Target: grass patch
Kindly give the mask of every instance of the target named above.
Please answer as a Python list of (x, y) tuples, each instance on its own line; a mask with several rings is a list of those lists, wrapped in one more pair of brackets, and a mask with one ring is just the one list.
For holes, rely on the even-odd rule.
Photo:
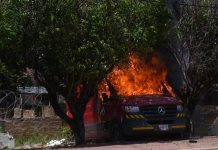
[(16, 136), (15, 138), (15, 142), (16, 146), (30, 145), (39, 144), (45, 144), (52, 139), (56, 138), (55, 137), (54, 135), (51, 135), (40, 133), (35, 132), (30, 135), (24, 135), (26, 134)]
[(15, 142), (16, 146), (17, 147), (25, 145), (44, 144), (43, 145), (47, 143), (51, 140), (57, 140), (61, 139), (66, 138), (68, 137), (70, 133), (70, 129), (65, 125), (63, 125), (56, 133), (52, 133), (38, 132), (36, 131), (29, 133), (28, 132), (21, 135), (18, 135), (13, 138), (15, 138)]
[(3, 131), (2, 127), (0, 125), (0, 133), (4, 132)]

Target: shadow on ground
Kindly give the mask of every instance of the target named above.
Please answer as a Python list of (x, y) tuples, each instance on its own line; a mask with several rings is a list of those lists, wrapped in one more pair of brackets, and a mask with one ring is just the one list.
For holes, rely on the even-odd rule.
[(163, 143), (167, 143), (171, 141), (177, 141), (186, 140), (189, 138), (181, 138), (177, 135), (151, 135), (153, 136), (148, 136), (144, 137), (140, 136), (141, 137), (131, 137), (125, 138), (125, 140), (120, 141), (112, 142), (108, 140), (90, 140), (86, 142), (86, 144), (78, 146), (66, 146), (52, 147), (49, 149), (64, 148), (75, 148), (98, 147), (106, 146), (121, 145), (138, 144), (142, 144), (156, 142)]

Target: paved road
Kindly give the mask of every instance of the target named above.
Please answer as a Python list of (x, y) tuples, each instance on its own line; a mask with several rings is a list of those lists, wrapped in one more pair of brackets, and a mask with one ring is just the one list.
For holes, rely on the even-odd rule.
[[(170, 139), (156, 140), (147, 140), (133, 141), (123, 142), (119, 144), (111, 143), (102, 144), (94, 145), (91, 144), (83, 147), (75, 148), (59, 148), (59, 150), (66, 150), (64, 149), (71, 150), (69, 149), (76, 150), (218, 150), (218, 137), (213, 137), (209, 136), (211, 137), (205, 137), (191, 140), (174, 140)], [(50, 149), (45, 149), (48, 150)]]

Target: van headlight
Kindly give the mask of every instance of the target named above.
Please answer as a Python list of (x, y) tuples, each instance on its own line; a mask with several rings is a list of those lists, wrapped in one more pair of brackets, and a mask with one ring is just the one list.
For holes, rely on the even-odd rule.
[(140, 112), (139, 111), (139, 107), (137, 106), (124, 106), (124, 108), (125, 112), (132, 113)]
[(177, 105), (177, 111), (179, 112), (183, 111), (183, 106), (181, 105)]

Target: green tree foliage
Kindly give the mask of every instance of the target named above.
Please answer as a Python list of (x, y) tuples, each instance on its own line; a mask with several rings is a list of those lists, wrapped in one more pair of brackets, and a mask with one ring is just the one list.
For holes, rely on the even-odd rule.
[(218, 29), (218, 13), (217, 9), (218, 1), (216, 0), (201, 0), (195, 1), (185, 0), (182, 2), (177, 2), (176, 9), (177, 22), (176, 25), (177, 32), (176, 32), (179, 43), (175, 45), (173, 52), (179, 63), (181, 68), (186, 86), (185, 94), (185, 98), (184, 100), (187, 104), (191, 113), (195, 107), (199, 100), (199, 95), (206, 89), (212, 86), (212, 84), (217, 83), (218, 71), (218, 47), (217, 43)]
[[(83, 115), (87, 103), (91, 97), (97, 94), (97, 85), (99, 81), (106, 76), (117, 63), (124, 60), (129, 52), (134, 51), (145, 53), (160, 45), (164, 38), (162, 35), (167, 27), (168, 19), (168, 10), (166, 9), (164, 0), (155, 0), (158, 5), (137, 0), (84, 0), (48, 0), (44, 1), (26, 0), (12, 0), (8, 3), (7, 11), (14, 15), (7, 18), (12, 18), (16, 33), (16, 49), (12, 48), (13, 52), (18, 52), (22, 59), (22, 66), (33, 69), (35, 78), (41, 85), (45, 86), (49, 93), (52, 105), (56, 113), (69, 124), (75, 136), (77, 144), (84, 142), (84, 130)], [(64, 96), (74, 117), (73, 119), (69, 118), (58, 105), (57, 94)], [(80, 87), (80, 94), (78, 95), (78, 87)]]
[(20, 69), (19, 65), (20, 61), (17, 56), (19, 55), (18, 51), (16, 51), (15, 43), (17, 32), (16, 34), (15, 22), (13, 22), (13, 17), (12, 19), (13, 14), (12, 12), (8, 10), (7, 5), (8, 7), (8, 2), (4, 1), (0, 1), (0, 89), (15, 89), (17, 84), (17, 81), (20, 75)]

